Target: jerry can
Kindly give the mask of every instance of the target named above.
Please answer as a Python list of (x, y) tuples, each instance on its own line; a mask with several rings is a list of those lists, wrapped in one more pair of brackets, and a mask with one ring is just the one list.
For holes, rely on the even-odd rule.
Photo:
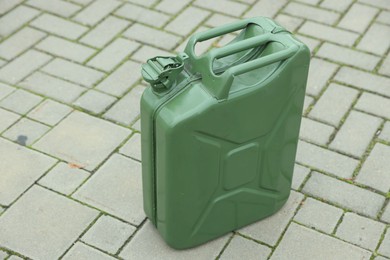
[[(142, 67), (143, 78), (151, 84), (143, 93), (141, 101), (141, 131), (144, 211), (169, 246), (178, 249), (190, 248), (272, 215), (282, 207), (289, 197), (304, 99), (310, 56), (308, 48), (285, 29), (268, 18), (257, 17), (240, 21), (193, 35), (189, 40), (184, 52), (174, 57), (157, 57), (149, 59)], [(228, 44), (219, 48), (214, 48), (201, 55), (197, 55), (194, 50), (194, 44), (238, 30), (242, 31)]]

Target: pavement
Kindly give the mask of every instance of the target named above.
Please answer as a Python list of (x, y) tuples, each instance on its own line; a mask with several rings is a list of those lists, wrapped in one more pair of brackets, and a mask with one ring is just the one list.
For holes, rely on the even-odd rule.
[[(379, 260), (390, 259), (390, 192), (390, 0), (212, 0), (68, 0), (10, 0), (0, 2), (0, 259), (216, 259), (372, 259)], [(193, 249), (178, 252), (166, 246), (143, 212), (142, 204), (139, 105), (140, 97), (146, 86), (140, 76), (140, 65), (149, 58), (158, 55), (170, 55), (182, 50), (190, 34), (239, 19), (260, 15), (272, 17), (297, 35), (313, 52), (291, 195), (286, 205), (275, 215)], [(233, 36), (227, 35), (199, 46), (199, 52), (225, 43)]]

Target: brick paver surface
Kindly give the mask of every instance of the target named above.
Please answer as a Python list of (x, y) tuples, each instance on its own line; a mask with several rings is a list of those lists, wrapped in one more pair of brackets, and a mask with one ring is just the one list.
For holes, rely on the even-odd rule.
[[(4, 0), (0, 0), (0, 259), (235, 259), (390, 259), (390, 96), (390, 0)], [(272, 17), (306, 43), (312, 52), (312, 60), (305, 99), (304, 111), (291, 195), (286, 205), (275, 215), (193, 249), (178, 252), (168, 247), (145, 216), (142, 207), (139, 102), (147, 83), (141, 80), (140, 67), (147, 59), (157, 55), (166, 56), (182, 51), (189, 36), (193, 33), (236, 20), (258, 15)], [(230, 41), (231, 35), (205, 42), (197, 48), (203, 51)]]

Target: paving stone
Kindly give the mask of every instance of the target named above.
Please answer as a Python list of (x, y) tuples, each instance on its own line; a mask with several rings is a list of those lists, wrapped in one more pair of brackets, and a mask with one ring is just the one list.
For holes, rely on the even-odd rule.
[(7, 109), (15, 112), (20, 114), (24, 114), (26, 113), (39, 103), (41, 102), (42, 98), (36, 95), (30, 93), (26, 91), (22, 90), (19, 89), (9, 95), (0, 102), (0, 106)]
[(120, 38), (118, 38), (100, 52), (90, 60), (87, 64), (92, 67), (98, 68), (105, 71), (110, 71), (116, 66), (123, 60), (139, 47), (139, 44), (135, 42)]
[[(155, 6), (155, 9), (158, 10), (168, 13), (173, 14), (173, 15), (178, 13), (182, 10), (183, 10), (185, 6), (189, 4), (192, 1), (190, 0), (183, 0), (179, 1), (175, 0), (161, 0), (163, 1), (159, 2), (157, 6)], [(140, 1), (142, 0), (137, 0)]]
[(94, 0), (70, 0), (73, 2), (84, 6), (88, 4)]
[(386, 222), (389, 223), (390, 223), (390, 206), (389, 206), (390, 204), (388, 203), (385, 208), (383, 213), (382, 214), (380, 218), (381, 220)]
[(21, 116), (17, 114), (0, 108), (0, 119), (1, 117), (0, 124), (0, 132), (2, 132), (17, 121), (20, 117)]
[(155, 4), (157, 0), (126, 0), (129, 2), (136, 3), (136, 4), (149, 7)]
[(386, 0), (359, 0), (359, 2), (365, 3), (371, 5), (381, 8), (383, 8), (389, 10), (390, 10), (390, 6), (388, 1)]
[(59, 38), (55, 36), (50, 36), (35, 46), (38, 49), (52, 54), (56, 56), (62, 57), (70, 60), (82, 63), (88, 59), (91, 55), (95, 53), (95, 50), (91, 48), (69, 41)]
[(278, 247), (276, 249), (270, 259), (273, 260), (305, 259), (327, 259), (331, 256), (332, 260), (356, 260), (354, 259), (366, 260), (370, 259), (371, 252), (326, 235), (322, 234), (310, 229), (294, 223), (292, 223), (286, 232)]
[(146, 218), (143, 210), (141, 177), (141, 164), (133, 160), (118, 154), (113, 154), (99, 169), (73, 196), (75, 198), (86, 203), (99, 208), (119, 218), (127, 221), (133, 224), (138, 225)]
[(135, 87), (128, 93), (123, 97), (104, 114), (104, 118), (107, 118), (123, 124), (128, 125), (132, 122), (139, 116), (140, 112), (140, 99), (143, 92), (145, 88), (139, 85)]
[(33, 6), (39, 9), (45, 10), (45, 11), (65, 17), (69, 17), (81, 9), (80, 6), (71, 3), (66, 1), (58, 0), (49, 0), (51, 1), (43, 0), (29, 0), (27, 3), (28, 5)]
[(314, 100), (315, 99), (309, 96), (305, 95), (303, 110), (303, 114), (305, 114), (310, 106), (313, 104)]
[(302, 191), (313, 196), (319, 197), (345, 208), (364, 215), (375, 218), (377, 214), (381, 209), (384, 202), (385, 198), (376, 193), (370, 191), (341, 181), (316, 172), (314, 171)]
[(275, 19), (276, 23), (277, 22), (288, 30), (292, 32), (296, 30), (303, 22), (303, 19), (296, 17), (289, 16), (284, 14), (279, 14)]
[(344, 16), (338, 24), (338, 27), (354, 31), (361, 33), (363, 33), (369, 25), (372, 20), (376, 15), (378, 13), (378, 9), (366, 5), (358, 4), (360, 3), (356, 3), (352, 5), (352, 6)]
[(315, 105), (314, 108), (310, 111), (309, 116), (310, 117), (337, 127), (342, 119), (358, 96), (358, 91), (354, 89), (333, 83), (329, 85), (329, 86)]
[(176, 45), (181, 39), (175, 35), (153, 29), (149, 27), (137, 23), (132, 25), (129, 29), (125, 31), (123, 35), (128, 38), (137, 40), (143, 43), (149, 44), (158, 47), (169, 50), (173, 49)]
[(326, 145), (335, 128), (330, 126), (310, 119), (303, 117), (302, 119), (300, 131), (300, 138), (307, 141), (323, 145)]
[(212, 1), (204, 0), (197, 0), (194, 2), (194, 6), (195, 5), (214, 11), (223, 13), (238, 17), (242, 15), (247, 8), (248, 8), (247, 5), (236, 2), (224, 0), (216, 0)]
[(141, 130), (140, 121), (140, 119), (138, 119), (131, 127), (136, 130), (139, 131)]
[(86, 245), (84, 243), (78, 242), (72, 246), (72, 247), (64, 256), (62, 259), (66, 260), (81, 259), (85, 259), (104, 260), (112, 260), (116, 259), (96, 249)]
[(103, 215), (97, 221), (87, 232), (87, 233), (82, 236), (81, 240), (91, 245), (110, 253), (115, 254), (131, 235), (135, 232), (136, 228), (128, 224), (109, 216)]
[(357, 67), (368, 70), (373, 70), (379, 62), (380, 58), (376, 56), (357, 51), (344, 47), (339, 46), (329, 43), (324, 43), (316, 54), (317, 56), (325, 58), (341, 63)]
[(373, 259), (376, 260), (387, 260), (389, 259), (382, 256), (377, 256)]
[(358, 215), (354, 213), (349, 212), (345, 214), (341, 223), (337, 229), (336, 236), (351, 243), (358, 245), (369, 250), (374, 251), (378, 243), (385, 228), (385, 224), (363, 217)]
[(390, 119), (390, 100), (386, 98), (368, 93), (363, 93), (362, 95), (355, 106), (355, 108), (373, 114)]
[(3, 1), (1, 6), (0, 7), (0, 14), (2, 15), (6, 13), (10, 10), (12, 9), (21, 3), (24, 0), (15, 0), (13, 1)]
[(170, 18), (171, 17), (162, 13), (145, 8), (135, 5), (129, 4), (125, 4), (114, 13), (117, 15), (126, 18), (138, 23), (138, 22), (146, 24), (155, 27), (159, 28), (163, 26)]
[(57, 58), (52, 61), (42, 68), (42, 72), (43, 71), (47, 73), (64, 79), (84, 86), (89, 88), (93, 86), (93, 85), (104, 77), (104, 73), (98, 71), (91, 68), (74, 63), (61, 59)]
[(34, 50), (29, 50), (20, 56), (10, 62), (6, 65), (0, 69), (0, 79), (12, 84), (15, 84), (46, 63), (51, 59), (51, 56)]
[[(295, 37), (297, 38), (307, 45), (307, 46), (311, 52), (312, 53), (317, 48), (320, 43), (320, 41), (315, 39), (300, 35), (297, 35), (296, 33)], [(312, 65), (312, 61), (315, 59), (311, 59), (311, 61), (310, 68)]]
[(298, 190), (310, 172), (310, 169), (300, 165), (296, 164), (295, 163), (294, 169), (292, 183), (292, 188), (296, 190)]
[(367, 148), (383, 120), (360, 112), (352, 111), (348, 117), (345, 122), (339, 130), (334, 139), (331, 143), (329, 147), (355, 156), (360, 157), (364, 154)]
[(284, 9), (283, 11), (286, 13), (296, 16), (304, 18), (309, 20), (313, 20), (318, 22), (327, 24), (331, 25), (333, 24), (339, 19), (340, 15), (337, 13), (314, 7), (294, 2), (290, 2)]
[(27, 27), (25, 27), (1, 43), (0, 48), (0, 57), (9, 60), (14, 58), (23, 52), (28, 49), (43, 38), (46, 34), (37, 30)]
[(189, 7), (186, 9), (177, 16), (166, 26), (165, 27), (166, 30), (175, 33), (185, 36), (187, 35), (197, 27), (210, 13), (201, 9), (193, 7)]
[(3, 136), (21, 145), (25, 146), (29, 146), (46, 133), (50, 128), (47, 126), (31, 120), (26, 118), (23, 118), (15, 124), (13, 126), (3, 133)]
[(84, 170), (80, 169), (75, 165), (60, 162), (42, 178), (39, 180), (39, 184), (66, 195), (69, 195), (76, 190), (76, 188), (80, 186), (90, 175), (90, 173)]
[(86, 90), (86, 89), (82, 87), (62, 80), (48, 75), (40, 72), (36, 72), (28, 77), (18, 85), (24, 88), (32, 91), (55, 99), (61, 101), (69, 103), (76, 99), (80, 94)]
[[(390, 26), (382, 25), (383, 24), (374, 23), (364, 35), (357, 46), (358, 49), (364, 50), (368, 52), (373, 53), (380, 55), (383, 55), (388, 49), (390, 45), (390, 37), (381, 37), (384, 35), (390, 35)], [(377, 40), (380, 39), (382, 40)]]
[(303, 198), (303, 194), (293, 191), (291, 191), (290, 197), (286, 203), (278, 212), (271, 216), (263, 220), (257, 222), (241, 229), (238, 232), (247, 236), (265, 243), (269, 245), (274, 246), (277, 242), (280, 237), (287, 226), (290, 220), (293, 216), (297, 208), (301, 202)]
[(343, 45), (352, 46), (356, 40), (359, 36), (359, 34), (352, 32), (336, 28), (321, 24), (309, 21), (307, 21), (298, 31), (303, 34), (305, 34), (316, 38), (334, 43)]
[(14, 91), (15, 91), (15, 88), (8, 85), (0, 82), (0, 100), (4, 98)]
[(204, 259), (215, 259), (228, 240), (229, 236), (227, 235), (192, 249), (182, 250), (176, 250), (171, 248), (164, 242), (151, 222), (148, 219), (143, 226), (135, 235), (130, 242), (125, 246), (123, 250), (119, 255), (121, 257), (125, 259), (152, 259), (167, 260), (174, 259), (181, 260)]
[(88, 30), (88, 28), (84, 26), (78, 24), (58, 17), (50, 14), (43, 14), (32, 22), (29, 24), (32, 26), (47, 32), (60, 36), (70, 39), (74, 40), (78, 38)]
[(110, 74), (110, 75), (97, 85), (96, 89), (118, 97), (123, 95), (135, 82), (139, 80), (141, 76), (140, 69), (140, 64), (131, 61), (127, 61)]
[(390, 79), (385, 77), (374, 75), (370, 73), (346, 67), (342, 67), (334, 77), (335, 80), (346, 84), (352, 85), (358, 88), (382, 94), (390, 97), (390, 88), (388, 87), (390, 84)]
[(271, 252), (270, 248), (238, 235), (235, 235), (228, 245), (219, 259), (267, 259)]
[(98, 113), (102, 112), (114, 102), (118, 99), (111, 96), (98, 91), (93, 90), (89, 90), (76, 100), (73, 104), (87, 110), (97, 114)]
[(144, 45), (134, 53), (131, 57), (131, 59), (138, 61), (139, 61), (142, 63), (146, 63), (146, 61), (152, 57), (159, 56), (174, 56), (174, 54), (173, 53), (162, 50), (145, 45)]
[(21, 5), (20, 5), (0, 18), (0, 36), (6, 36), (14, 32), (25, 24), (27, 23), (35, 17), (39, 15), (39, 11), (32, 8)]
[(12, 255), (6, 260), (22, 260), (25, 259), (16, 255)]
[(295, 214), (294, 220), (303, 224), (311, 228), (314, 228), (321, 231), (331, 234), (336, 226), (339, 220), (343, 214), (343, 210), (338, 208), (311, 198), (307, 198), (302, 205), (300, 209), (296, 215)]
[(387, 229), (386, 234), (377, 252), (385, 256), (390, 257), (390, 233), (389, 229)]
[(363, 184), (383, 192), (386, 193), (389, 191), (390, 185), (390, 178), (389, 174), (390, 170), (390, 165), (388, 161), (390, 157), (390, 147), (386, 145), (380, 143), (376, 143), (374, 147), (369, 156), (363, 164), (359, 174), (356, 179), (356, 181)]
[(113, 39), (117, 35), (127, 27), (130, 23), (127, 21), (112, 16), (108, 16), (105, 20), (100, 23), (94, 28), (91, 30), (84, 36), (80, 40), (80, 42), (99, 48), (101, 48)]
[(382, 11), (378, 17), (377, 16), (377, 21), (383, 23), (390, 25), (390, 12), (388, 11)]
[(245, 15), (246, 18), (257, 16), (259, 16), (274, 17), (279, 11), (288, 1), (286, 0), (275, 1), (273, 0), (260, 0), (252, 6), (252, 7)]
[(379, 73), (389, 76), (390, 76), (390, 55), (388, 55), (384, 60), (379, 70)]
[(321, 1), (319, 0), (297, 0), (300, 2), (305, 3), (311, 5), (316, 5)]
[(388, 120), (384, 125), (384, 126), (379, 136), (379, 138), (388, 142), (390, 142), (390, 123)]
[(346, 0), (342, 1), (336, 0), (325, 0), (321, 2), (320, 6), (326, 8), (341, 12), (343, 12), (347, 10), (350, 5), (353, 1), (354, 0)]
[(60, 121), (73, 110), (72, 108), (54, 101), (47, 99), (39, 105), (32, 110), (28, 115), (28, 117), (41, 122), (52, 126), (56, 124)]
[(34, 148), (60, 158), (68, 162), (76, 164), (88, 170), (93, 170), (130, 134), (129, 130), (115, 125), (80, 112), (74, 111), (65, 119), (60, 122), (55, 128), (34, 144)]
[(8, 256), (8, 254), (4, 251), (0, 251), (0, 259), (3, 260), (7, 258)]
[(311, 95), (316, 96), (320, 93), (337, 69), (338, 67), (337, 65), (326, 61), (315, 58), (314, 57), (311, 61), (309, 69), (308, 79), (306, 92)]
[(226, 24), (234, 22), (236, 19), (229, 16), (223, 15), (218, 13), (214, 13), (206, 20), (205, 25), (211, 27), (218, 27), (223, 25)]
[(0, 244), (31, 258), (40, 259), (57, 259), (77, 238), (83, 231), (93, 220), (98, 215), (97, 211), (82, 205), (65, 197), (37, 186), (33, 186), (30, 190), (25, 193), (18, 201), (1, 216), (0, 221)]
[(138, 160), (141, 161), (141, 136), (139, 133), (135, 133), (120, 149), (119, 152), (123, 154)]
[(121, 4), (119, 1), (113, 0), (97, 0), (85, 8), (80, 12), (73, 18), (74, 20), (86, 25), (91, 25), (91, 26), (95, 25), (110, 13), (114, 10)]

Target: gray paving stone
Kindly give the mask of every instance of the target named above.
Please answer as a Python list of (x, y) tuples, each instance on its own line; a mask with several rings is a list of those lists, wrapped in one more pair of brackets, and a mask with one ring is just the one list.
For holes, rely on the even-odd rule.
[(385, 228), (384, 224), (358, 215), (354, 213), (349, 212), (345, 214), (341, 223), (337, 229), (336, 236), (340, 238), (349, 242), (370, 250), (373, 251), (375, 250), (378, 243)]
[(335, 128), (330, 126), (310, 119), (303, 117), (302, 119), (300, 131), (300, 138), (307, 141), (323, 145), (326, 145)]
[(183, 0), (179, 1), (173, 0), (163, 0), (156, 5), (158, 6), (155, 6), (155, 9), (158, 10), (168, 13), (172, 14), (176, 14), (183, 10), (185, 6), (191, 2), (191, 0)]
[(383, 61), (379, 70), (379, 73), (389, 76), (390, 76), (390, 55), (387, 55), (387, 56)]
[(94, 0), (71, 0), (72, 2), (85, 6), (93, 1)]
[(0, 124), (0, 132), (2, 132), (17, 121), (20, 117), (21, 116), (17, 114), (0, 108), (0, 119), (1, 117)]
[(156, 56), (174, 56), (174, 54), (173, 53), (162, 50), (152, 47), (145, 45), (144, 45), (136, 51), (131, 57), (131, 59), (138, 61), (142, 63), (146, 63), (148, 59), (149, 59)]
[(390, 257), (390, 230), (388, 229), (387, 228), (386, 234), (378, 250), (376, 251), (383, 255), (389, 257)]
[(280, 14), (276, 16), (275, 21), (277, 21), (277, 22), (288, 30), (292, 32), (293, 32), (302, 24), (304, 20), (302, 18), (294, 17), (288, 15), (282, 14)]
[(6, 260), (21, 260), (26, 259), (21, 257), (20, 257), (16, 255), (12, 255)]
[(39, 15), (39, 11), (32, 8), (26, 6), (20, 5), (0, 18), (0, 36), (6, 36), (14, 32), (28, 22), (38, 15)]
[(72, 108), (54, 101), (48, 99), (44, 101), (41, 104), (36, 107), (27, 115), (28, 117), (41, 122), (52, 126), (56, 124), (60, 121), (73, 110)]
[(208, 259), (215, 259), (218, 255), (228, 240), (229, 236), (227, 235), (192, 249), (182, 250), (176, 250), (171, 248), (164, 242), (151, 222), (148, 219), (141, 229), (137, 232), (132, 240), (127, 244), (119, 255), (125, 259), (133, 259), (168, 260), (172, 259), (183, 260)]
[(26, 91), (19, 89), (9, 95), (0, 102), (0, 106), (7, 109), (20, 114), (25, 114), (35, 106), (42, 101), (41, 97), (30, 93)]
[(338, 13), (329, 11), (315, 7), (313, 7), (306, 5), (294, 2), (290, 2), (284, 9), (283, 11), (286, 13), (296, 16), (304, 18), (309, 20), (313, 20), (318, 22), (327, 24), (332, 25), (338, 20), (340, 16)]
[(84, 36), (80, 40), (80, 42), (99, 48), (101, 48), (109, 42), (118, 34), (126, 28), (130, 23), (130, 22), (112, 16), (108, 16), (105, 20), (100, 23), (94, 28), (91, 30)]
[(383, 23), (390, 25), (390, 12), (388, 11), (383, 10), (377, 18), (377, 21)]
[(376, 143), (374, 147), (369, 156), (364, 163), (356, 179), (357, 182), (361, 183), (380, 191), (387, 193), (390, 187), (390, 178), (389, 174), (390, 170), (390, 165), (388, 161), (390, 157), (390, 146), (385, 145), (380, 143)]
[(40, 259), (56, 259), (71, 245), (94, 218), (98, 215), (97, 211), (77, 203), (67, 198), (37, 186), (33, 186), (30, 190), (25, 193), (15, 204), (4, 213), (0, 219), (0, 244), (31, 258)]
[(175, 33), (185, 36), (189, 34), (192, 31), (198, 26), (199, 26), (202, 21), (206, 19), (210, 13), (204, 10), (197, 8), (193, 7), (189, 7), (186, 9), (177, 16), (166, 26), (165, 27), (166, 30)]
[(354, 159), (344, 155), (325, 149), (315, 145), (301, 141), (299, 141), (298, 149), (296, 159), (296, 161), (303, 164), (308, 165), (321, 170), (335, 175), (342, 178), (350, 178), (358, 164), (358, 161)]
[(342, 1), (336, 0), (325, 0), (321, 2), (320, 6), (326, 8), (341, 12), (343, 12), (348, 9), (348, 8), (353, 1), (354, 0), (346, 0)]
[(113, 103), (117, 100), (116, 98), (98, 91), (93, 90), (89, 90), (76, 100), (73, 104), (89, 111), (97, 114), (102, 112)]
[(363, 93), (362, 95), (355, 106), (355, 108), (373, 114), (390, 119), (390, 99), (386, 98), (368, 93)]
[(371, 5), (381, 8), (385, 9), (390, 10), (390, 6), (388, 1), (384, 0), (359, 0), (359, 2), (365, 3)]
[[(295, 34), (296, 39), (297, 38), (307, 45), (311, 52), (312, 53), (317, 48), (320, 43), (320, 41), (316, 39), (311, 38), (301, 35)], [(315, 59), (311, 59), (312, 62)], [(310, 68), (312, 65), (313, 64), (310, 64)]]
[(76, 242), (72, 247), (65, 255), (62, 259), (72, 260), (75, 259), (84, 259), (103, 260), (112, 260), (116, 259), (98, 250), (84, 244), (80, 242)]
[(73, 18), (76, 21), (86, 25), (91, 25), (91, 26), (95, 25), (110, 13), (114, 10), (121, 4), (119, 1), (113, 0), (97, 0), (85, 8), (80, 12)]
[(317, 56), (325, 58), (336, 61), (336, 62), (345, 64), (357, 67), (368, 70), (373, 70), (379, 62), (380, 58), (376, 56), (357, 51), (344, 47), (339, 46), (329, 43), (324, 43), (316, 54)]
[(293, 191), (291, 191), (290, 197), (284, 206), (278, 212), (271, 216), (265, 219), (243, 228), (237, 231), (240, 233), (265, 243), (269, 245), (274, 246), (275, 245), (290, 221), (303, 198), (303, 194)]
[(367, 148), (382, 122), (382, 120), (378, 118), (359, 112), (352, 110), (345, 122), (339, 130), (336, 135), (334, 139), (330, 144), (331, 148), (359, 157), (363, 156)]
[(55, 36), (49, 36), (34, 47), (40, 50), (47, 52), (56, 56), (62, 57), (70, 60), (82, 63), (95, 53), (94, 49), (76, 43), (59, 38)]
[(104, 118), (107, 118), (123, 124), (128, 125), (134, 121), (138, 117), (140, 113), (140, 99), (143, 92), (145, 88), (141, 84), (135, 87), (128, 93), (123, 97), (104, 114)]
[(114, 13), (117, 15), (126, 18), (138, 23), (138, 22), (146, 24), (155, 27), (159, 28), (163, 26), (170, 18), (170, 16), (164, 14), (150, 9), (131, 4), (125, 4)]
[(379, 138), (388, 142), (390, 142), (390, 123), (388, 120), (384, 125), (384, 126), (379, 136)]
[(341, 120), (350, 108), (353, 103), (358, 95), (358, 91), (354, 89), (340, 85), (332, 83), (329, 86), (317, 102), (312, 110), (310, 111), (309, 116), (310, 117), (337, 127), (340, 123)]
[(326, 61), (315, 58), (313, 58), (310, 63), (308, 79), (306, 92), (314, 96), (317, 96), (325, 86), (337, 69), (338, 67), (337, 65)]
[(25, 146), (29, 146), (46, 133), (50, 128), (47, 126), (31, 120), (26, 118), (23, 118), (15, 124), (6, 131), (3, 134), (3, 136), (21, 145)]
[(383, 213), (382, 214), (380, 218), (381, 220), (386, 222), (389, 223), (390, 223), (390, 204), (388, 203), (385, 208)]
[(90, 175), (90, 173), (84, 170), (78, 168), (77, 165), (63, 163), (62, 161), (52, 169), (45, 176), (39, 180), (39, 184), (66, 195), (69, 195), (76, 190), (76, 188), (80, 186)]
[(221, 26), (225, 24), (231, 23), (235, 21), (234, 17), (233, 19), (232, 17), (217, 13), (214, 13), (208, 18), (204, 24), (205, 25), (211, 27), (216, 27)]
[(115, 254), (122, 246), (131, 235), (135, 232), (136, 228), (128, 224), (106, 215), (102, 215), (93, 225), (81, 238), (82, 241), (110, 253)]
[(329, 236), (322, 234), (310, 229), (294, 223), (292, 223), (285, 234), (279, 245), (274, 252), (270, 259), (273, 260), (282, 260), (299, 259), (303, 260), (320, 259), (329, 259), (330, 255), (332, 260), (354, 260), (358, 259), (363, 260), (369, 260), (372, 252), (365, 250)]
[(341, 29), (336, 28), (321, 24), (309, 21), (307, 21), (298, 31), (303, 34), (305, 34), (316, 38), (334, 43), (343, 45), (352, 46), (359, 36), (359, 34)]
[(212, 1), (204, 0), (196, 0), (193, 4), (213, 11), (214, 11), (239, 17), (240, 16), (244, 13), (244, 11), (248, 9), (247, 5), (236, 2), (224, 0), (216, 0)]
[(15, 91), (15, 88), (8, 85), (0, 82), (0, 100), (4, 98), (14, 91)]
[(33, 50), (29, 50), (20, 56), (10, 62), (6, 65), (0, 69), (0, 79), (12, 84), (15, 84), (30, 74), (35, 70), (42, 66), (50, 60), (52, 56)]
[(0, 259), (3, 260), (7, 258), (8, 256), (8, 254), (4, 251), (0, 251)]
[(385, 198), (376, 193), (370, 191), (341, 181), (316, 172), (314, 172), (309, 179), (303, 188), (303, 192), (314, 196), (319, 197), (345, 208), (364, 215), (375, 218), (377, 214), (381, 209), (384, 202)]
[(361, 33), (363, 33), (369, 25), (373, 18), (375, 17), (379, 10), (375, 8), (357, 3), (356, 3), (352, 5), (352, 6), (344, 16), (338, 24), (338, 27), (354, 31)]
[(296, 215), (295, 214), (294, 220), (303, 224), (311, 228), (314, 228), (321, 231), (331, 234), (336, 226), (343, 213), (343, 210), (325, 203), (319, 201), (311, 198), (307, 198), (304, 202)]
[(129, 2), (136, 3), (136, 4), (144, 6), (149, 7), (153, 5), (158, 1), (156, 0), (126, 0)]
[(16, 0), (12, 1), (4, 1), (0, 7), (0, 14), (2, 15), (15, 7), (20, 4), (23, 0)]
[(123, 33), (124, 36), (131, 39), (137, 40), (146, 44), (148, 44), (165, 49), (170, 50), (174, 48), (181, 40), (181, 38), (172, 34), (161, 31), (136, 23)]
[(1, 43), (0, 48), (0, 57), (9, 60), (14, 58), (23, 52), (28, 49), (43, 38), (46, 34), (37, 30), (27, 27), (25, 27)]
[(310, 106), (313, 104), (314, 100), (315, 99), (309, 96), (305, 95), (303, 110), (303, 114), (305, 114)]
[(30, 25), (37, 28), (47, 32), (53, 34), (74, 40), (78, 38), (88, 30), (88, 28), (84, 26), (78, 24), (58, 17), (50, 14), (44, 14), (39, 17), (30, 23)]
[(113, 154), (99, 169), (73, 196), (73, 197), (90, 205), (95, 206), (119, 218), (127, 221), (133, 224), (138, 225), (146, 218), (143, 210), (141, 176), (141, 164), (133, 160), (118, 154)]
[(100, 83), (95, 88), (99, 90), (118, 97), (123, 95), (135, 82), (139, 80), (141, 76), (140, 69), (140, 64), (131, 61), (127, 61), (119, 67)]
[(120, 38), (118, 38), (106, 47), (89, 61), (87, 65), (106, 71), (110, 71), (134, 51), (139, 47), (139, 44), (135, 42)]
[(385, 77), (374, 75), (370, 73), (361, 71), (356, 69), (346, 67), (342, 67), (337, 73), (334, 78), (337, 81), (358, 87), (359, 88), (370, 91), (385, 95), (390, 97), (390, 88), (388, 87), (390, 84), (390, 79)]
[(294, 169), (292, 183), (292, 188), (296, 190), (298, 190), (310, 172), (310, 169), (306, 167), (296, 164), (295, 163)]
[(120, 149), (119, 152), (130, 157), (138, 160), (141, 161), (141, 136), (139, 133), (135, 133)]
[(235, 259), (239, 260), (240, 259), (267, 259), (271, 252), (270, 248), (238, 235), (235, 235), (230, 242), (227, 247), (222, 254), (220, 259), (231, 259), (229, 260)]
[(60, 101), (69, 103), (76, 99), (80, 94), (86, 90), (85, 88), (51, 76), (40, 72), (36, 72), (28, 77), (19, 84), (19, 86), (34, 92), (53, 98)]
[[(364, 35), (357, 46), (358, 49), (364, 50), (368, 52), (373, 53), (380, 55), (383, 55), (388, 49), (390, 45), (390, 37), (381, 37), (381, 36), (390, 34), (390, 26), (382, 25), (383, 24), (374, 23)], [(377, 40), (380, 39), (382, 40)]]
[(387, 260), (389, 259), (382, 256), (377, 256), (373, 259), (376, 260)]
[(141, 131), (140, 120), (139, 118), (131, 127), (136, 130), (139, 131)]
[(34, 148), (60, 158), (68, 162), (76, 164), (88, 170), (94, 170), (131, 132), (126, 129), (105, 121), (80, 112), (75, 111), (62, 121), (40, 140), (34, 144)]
[(39, 9), (45, 10), (45, 11), (65, 17), (69, 17), (81, 9), (80, 6), (71, 3), (66, 1), (58, 0), (49, 0), (51, 1), (43, 0), (29, 0), (27, 3), (28, 5), (33, 6)]
[(260, 0), (252, 6), (252, 7), (245, 15), (246, 18), (257, 16), (261, 16), (274, 17), (277, 13), (287, 2), (287, 0), (273, 1), (275, 0)]

